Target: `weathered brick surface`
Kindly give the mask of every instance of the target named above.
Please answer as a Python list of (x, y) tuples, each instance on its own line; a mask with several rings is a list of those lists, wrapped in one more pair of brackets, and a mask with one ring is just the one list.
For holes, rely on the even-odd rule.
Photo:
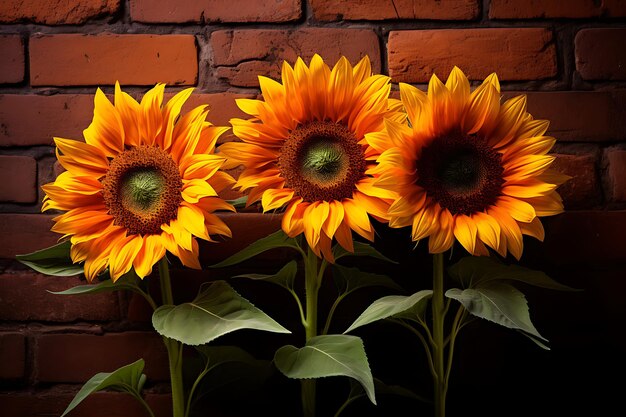
[(300, 19), (302, 12), (301, 0), (240, 0), (235, 3), (228, 0), (188, 0), (183, 2), (175, 0), (135, 0), (130, 2), (131, 19), (135, 21), (154, 23), (218, 22), (286, 22)]
[(139, 332), (131, 331), (122, 333), (113, 333), (102, 335), (72, 334), (51, 334), (41, 335), (36, 338), (34, 350), (36, 379), (41, 382), (60, 382), (75, 383), (84, 382), (99, 372), (110, 372), (120, 367), (131, 363), (141, 358), (145, 360), (144, 373), (153, 381), (169, 380), (169, 373), (167, 355), (162, 339), (155, 332)]
[(626, 15), (626, 3), (620, 0), (606, 0), (602, 1), (584, 0), (570, 0), (566, 1), (558, 0), (490, 0), (489, 17), (493, 19), (564, 18), (590, 18), (600, 16), (618, 17)]
[(36, 184), (37, 178), (37, 161), (31, 157), (23, 156), (12, 156), (0, 155), (0, 178), (5, 179), (0, 182), (0, 202), (32, 203), (36, 201), (37, 195)]
[(28, 271), (19, 271), (11, 273), (7, 272), (0, 275), (0, 320), (70, 322), (78, 320), (97, 321), (103, 321), (116, 320), (120, 318), (120, 309), (118, 301), (118, 294), (114, 292), (106, 293), (69, 296), (71, 295), (54, 295), (49, 292), (56, 291), (62, 291), (80, 285), (84, 285), (88, 283), (76, 277), (64, 277), (48, 276)]
[(601, 29), (584, 29), (578, 32), (575, 39), (576, 61), (576, 67), (582, 78), (588, 80), (626, 80), (626, 28), (603, 28)]
[(30, 79), (32, 85), (41, 86), (55, 85), (60, 86), (113, 84), (117, 81), (124, 85), (150, 85), (159, 82), (180, 85), (196, 84), (198, 67), (194, 35), (122, 35), (105, 33), (96, 35), (75, 34), (41, 35), (32, 36), (30, 40)]
[(7, 332), (5, 333), (0, 333), (0, 362), (3, 366), (0, 366), (0, 379), (21, 379), (24, 375), (25, 367), (26, 345), (25, 338), (22, 333), (14, 332)]
[(293, 64), (299, 55), (308, 63), (311, 57), (317, 52), (331, 66), (342, 56), (346, 56), (353, 64), (368, 54), (374, 72), (379, 72), (381, 67), (378, 37), (372, 30), (362, 29), (306, 28), (297, 30), (226, 30), (213, 32), (209, 41), (213, 53), (212, 62), (217, 77), (225, 80), (233, 86), (258, 87), (258, 75), (265, 75), (276, 79), (280, 78), (280, 70), (284, 59)]
[(11, 83), (18, 83), (23, 81), (24, 77), (25, 60), (24, 53), (24, 46), (21, 37), (17, 35), (0, 35), (0, 50), (2, 53), (2, 58), (0, 61), (0, 84)]
[[(94, 99), (94, 94), (59, 94), (50, 96), (8, 94), (0, 96), (0, 146), (18, 146), (53, 145), (53, 136), (81, 140), (82, 132), (90, 123), (93, 117)], [(182, 110), (183, 113), (189, 111), (194, 107), (207, 103), (211, 109), (207, 120), (216, 125), (227, 126), (231, 117), (246, 117), (238, 108), (235, 102), (235, 98), (253, 98), (255, 95), (227, 93), (218, 93), (210, 94), (194, 93), (188, 100)], [(166, 100), (174, 94), (166, 87)], [(132, 94), (139, 100), (141, 95)], [(108, 99), (113, 100), (112, 94)], [(228, 133), (223, 136), (225, 140)]]
[(606, 151), (606, 158), (608, 165), (608, 170), (607, 168), (608, 175), (609, 193), (612, 201), (621, 202), (626, 202), (626, 150), (622, 149), (610, 149)]
[(601, 199), (600, 184), (596, 165), (597, 159), (596, 155), (590, 154), (577, 155), (557, 154), (557, 158), (552, 165), (551, 168), (557, 171), (570, 176), (570, 180), (563, 184), (557, 189), (563, 199), (564, 205), (566, 210), (597, 207), (602, 203)]
[(389, 35), (388, 50), (389, 74), (395, 82), (419, 83), (428, 81), (433, 73), (444, 80), (455, 65), (462, 69), (469, 78), (475, 80), (482, 79), (495, 71), (501, 80), (529, 80), (550, 78), (557, 75), (556, 51), (551, 30), (539, 28), (486, 28), (488, 29), (419, 30), (391, 31)]
[(12, 258), (17, 254), (23, 254), (32, 252), (56, 244), (60, 235), (54, 233), (50, 231), (53, 215), (27, 214), (0, 214), (0, 236), (4, 236), (0, 245), (0, 259), (8, 258)]
[[(74, 390), (66, 389), (54, 389), (30, 393), (0, 393), (0, 407), (6, 415), (13, 417), (52, 416), (61, 415), (73, 398), (79, 387)], [(69, 414), (72, 417), (119, 417), (142, 416), (147, 415), (145, 410), (136, 399), (126, 393), (106, 392), (100, 392), (90, 395)], [(166, 417), (171, 416), (171, 396), (167, 394), (157, 394), (147, 393), (144, 398), (157, 417)]]
[(311, 0), (311, 6), (316, 19), (324, 21), (359, 20), (370, 20), (374, 21), (398, 19), (462, 20), (468, 20), (477, 18), (480, 8), (478, 0), (441, 0), (437, 1), (425, 0), (396, 0), (391, 2), (375, 0), (360, 0), (356, 1), (346, 0)]
[[(537, 119), (545, 119), (550, 121), (550, 127), (548, 133), (561, 141), (593, 142), (626, 140), (626, 119), (625, 115), (626, 90), (617, 90), (612, 92), (530, 92), (526, 93), (528, 100), (528, 111)], [(521, 93), (505, 93), (505, 98)]]
[(28, 22), (50, 25), (56, 25), (79, 24), (83, 23), (90, 19), (105, 16), (110, 16), (114, 14), (119, 10), (120, 4), (120, 0), (3, 0), (0, 4), (0, 22), (5, 23)]

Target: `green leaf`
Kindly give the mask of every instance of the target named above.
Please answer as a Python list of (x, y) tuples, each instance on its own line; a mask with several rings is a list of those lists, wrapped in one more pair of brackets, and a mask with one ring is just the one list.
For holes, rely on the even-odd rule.
[(254, 280), (264, 280), (281, 286), (291, 291), (292, 291), (294, 287), (294, 283), (297, 272), (297, 263), (294, 259), (288, 263), (275, 274), (271, 275), (257, 274), (243, 274), (234, 276), (233, 278), (246, 278)]
[(345, 249), (340, 245), (335, 245), (333, 249), (333, 254), (336, 260), (348, 256), (367, 256), (386, 261), (395, 264), (399, 263), (393, 260), (392, 260), (381, 253), (369, 244), (357, 241), (354, 241), (354, 252), (350, 252)]
[(302, 349), (291, 345), (284, 346), (277, 350), (274, 359), (277, 368), (287, 377), (297, 379), (330, 377), (331, 376), (348, 376), (358, 381), (366, 391), (371, 402), (376, 405), (374, 383), (362, 341), (359, 337), (346, 335), (324, 335), (310, 338)]
[(152, 319), (153, 327), (162, 335), (189, 345), (198, 345), (208, 343), (220, 336), (241, 329), (253, 329), (281, 333), (290, 333), (290, 332), (237, 293), (227, 282), (219, 280), (212, 283), (203, 289), (193, 301), (176, 306), (172, 305), (165, 305), (158, 308), (153, 314)]
[(417, 314), (421, 314), (428, 300), (432, 295), (433, 290), (421, 290), (409, 296), (394, 295), (383, 297), (373, 302), (352, 324), (344, 333), (344, 334), (364, 325), (380, 320), (391, 317), (406, 318), (410, 318)]
[(118, 391), (127, 392), (133, 396), (138, 397), (147, 377), (142, 373), (144, 368), (144, 360), (140, 359), (131, 364), (122, 367), (111, 373), (98, 373), (86, 382), (68, 406), (61, 416), (62, 417), (66, 415), (83, 401), (86, 397), (95, 392), (109, 388)]
[(547, 341), (537, 330), (531, 322), (527, 302), (523, 294), (513, 286), (509, 284), (497, 282), (492, 282), (482, 285), (477, 288), (472, 288), (463, 290), (455, 288), (447, 290), (445, 295), (460, 302), (472, 315), (485, 319), (509, 328), (522, 331), (540, 340)]
[(234, 207), (238, 209), (243, 208), (245, 208), (248, 199), (248, 195), (231, 200), (227, 200), (227, 203), (231, 204)]
[(539, 287), (556, 290), (575, 291), (577, 290), (570, 287), (559, 283), (555, 281), (543, 272), (526, 268), (513, 264), (507, 265), (492, 257), (472, 257), (464, 257), (455, 264), (448, 268), (448, 272), (451, 277), (459, 282), (466, 288), (474, 288), (489, 282), (498, 281), (517, 281)]
[(370, 286), (377, 286), (403, 290), (396, 282), (386, 275), (365, 272), (353, 267), (345, 267), (337, 264), (333, 264), (332, 268), (334, 280), (342, 292), (346, 295), (358, 289)]
[(48, 275), (57, 276), (71, 276), (83, 273), (84, 269), (83, 264), (74, 264), (70, 256), (71, 243), (69, 240), (53, 246), (32, 253), (21, 255), (16, 255), (17, 260), (38, 272)]
[[(425, 403), (431, 403), (432, 401), (415, 393), (408, 389), (398, 385), (387, 385), (378, 378), (374, 378), (375, 391), (379, 399), (381, 395), (393, 395), (408, 398)], [(361, 385), (351, 379), (350, 382), (350, 391), (348, 397), (341, 408), (337, 412), (334, 417), (338, 417), (347, 407), (349, 405), (355, 401), (367, 395), (365, 391)]]
[(243, 249), (239, 252), (216, 264), (211, 266), (213, 268), (218, 268), (230, 266), (237, 264), (253, 257), (268, 250), (283, 247), (298, 249), (299, 248), (295, 240), (287, 235), (281, 230), (280, 230), (264, 238), (258, 240)]
[(105, 280), (96, 284), (89, 284), (76, 286), (66, 290), (53, 292), (54, 291), (49, 291), (50, 293), (58, 295), (72, 295), (89, 294), (112, 291), (124, 290), (139, 291), (140, 289), (137, 284), (137, 276), (132, 268), (129, 272), (123, 275), (115, 282), (110, 279)]

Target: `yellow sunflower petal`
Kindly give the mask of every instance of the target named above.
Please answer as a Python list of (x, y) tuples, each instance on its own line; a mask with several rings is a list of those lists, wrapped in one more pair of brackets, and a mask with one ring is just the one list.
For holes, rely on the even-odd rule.
[(263, 211), (265, 212), (276, 209), (281, 207), (293, 199), (294, 194), (293, 190), (289, 189), (269, 189), (264, 191), (262, 198), (262, 203)]
[(165, 254), (165, 248), (162, 243), (159, 235), (148, 235), (143, 237), (143, 242), (139, 251), (133, 261), (133, 266), (136, 273), (142, 279), (151, 274), (153, 267)]
[(111, 278), (114, 282), (131, 269), (133, 262), (140, 250), (143, 244), (143, 238), (138, 235), (131, 235), (133, 236), (128, 236), (119, 240), (112, 249), (109, 264)]
[(161, 129), (155, 141), (164, 149), (167, 150), (172, 146), (172, 138), (175, 122), (179, 116), (181, 110), (184, 104), (191, 95), (194, 89), (192, 88), (188, 88), (178, 93), (167, 102), (162, 111), (162, 120), (165, 124), (164, 128)]
[(304, 227), (303, 218), (304, 212), (310, 203), (303, 203), (302, 199), (298, 198), (290, 203), (285, 212), (282, 219), (282, 229), (289, 237), (294, 237), (304, 232)]
[(498, 90), (490, 83), (484, 83), (471, 93), (468, 105), (461, 121), (461, 125), (462, 131), (468, 134), (473, 134), (480, 131), (490, 131), (493, 127), (497, 118), (500, 108), (500, 99)]
[(115, 87), (114, 100), (116, 109), (122, 122), (124, 134), (124, 144), (131, 146), (139, 146), (141, 143), (141, 138), (139, 128), (138, 116), (140, 112), (140, 106), (138, 102), (128, 94), (122, 91), (119, 82), (116, 82)]
[(477, 227), (473, 220), (469, 217), (464, 215), (457, 215), (454, 219), (454, 234), (457, 239), (466, 250), (471, 254), (475, 254), (475, 247), (477, 235)]
[(93, 120), (91, 124), (83, 133), (86, 143), (96, 147), (105, 153), (105, 156), (114, 157), (124, 149), (125, 138), (124, 127), (122, 120), (117, 110), (100, 89), (98, 88), (95, 95), (94, 102), (95, 107)]

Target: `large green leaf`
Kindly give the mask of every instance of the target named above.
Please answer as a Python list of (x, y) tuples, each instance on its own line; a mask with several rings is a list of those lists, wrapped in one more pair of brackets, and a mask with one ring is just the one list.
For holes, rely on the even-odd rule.
[(485, 319), (509, 328), (522, 331), (540, 340), (547, 341), (537, 330), (531, 322), (527, 302), (523, 294), (513, 286), (509, 284), (498, 282), (483, 283), (479, 288), (471, 288), (462, 290), (457, 288), (449, 289), (445, 295), (460, 302), (472, 315)]
[(58, 244), (32, 253), (21, 255), (16, 255), (17, 260), (38, 272), (48, 275), (59, 276), (71, 276), (83, 273), (84, 268), (82, 264), (74, 264), (70, 256), (71, 243), (69, 240)]
[(114, 283), (110, 278), (95, 284), (89, 284), (76, 286), (62, 291), (55, 291), (57, 292), (49, 291), (53, 294), (62, 295), (72, 295), (89, 294), (112, 291), (124, 290), (139, 291), (140, 289), (137, 284), (137, 276), (132, 267), (129, 272), (123, 275)]
[(376, 405), (374, 383), (362, 341), (359, 337), (347, 335), (324, 335), (311, 338), (302, 349), (291, 345), (284, 346), (277, 350), (274, 359), (277, 368), (287, 377), (296, 379), (317, 378), (336, 376), (348, 376), (358, 381), (364, 388), (370, 401)]
[(100, 390), (109, 389), (126, 392), (136, 397), (140, 397), (140, 393), (147, 377), (143, 374), (144, 362), (143, 358), (139, 360), (131, 364), (122, 367), (111, 373), (98, 373), (86, 382), (68, 406), (61, 416), (62, 417), (66, 415), (83, 401), (87, 396)]
[(189, 345), (198, 345), (208, 343), (218, 337), (239, 329), (253, 329), (281, 333), (290, 333), (290, 332), (237, 293), (226, 281), (215, 281), (201, 290), (197, 297), (191, 302), (176, 306), (172, 305), (164, 305), (155, 310), (152, 319), (153, 327), (162, 335)]
[(477, 257), (472, 256), (464, 257), (455, 264), (448, 268), (448, 272), (451, 277), (459, 282), (466, 288), (474, 288), (489, 282), (498, 281), (516, 281), (544, 288), (558, 290), (566, 290), (571, 291), (576, 289), (559, 283), (555, 281), (543, 272), (529, 269), (514, 264), (508, 265), (503, 263), (498, 260), (491, 257)]
[(243, 249), (239, 252), (220, 262), (211, 266), (213, 268), (218, 268), (230, 266), (237, 264), (253, 257), (268, 250), (283, 247), (298, 249), (297, 241), (287, 235), (281, 230), (280, 230), (264, 238), (258, 240)]
[(294, 287), (294, 283), (297, 272), (297, 262), (293, 260), (289, 262), (275, 274), (271, 275), (259, 274), (243, 274), (234, 276), (233, 278), (246, 278), (254, 280), (263, 280), (274, 283), (292, 291)]
[(383, 297), (373, 302), (352, 324), (344, 333), (347, 333), (361, 326), (380, 320), (391, 317), (406, 318), (410, 318), (415, 315), (420, 316), (423, 309), (428, 300), (432, 295), (433, 290), (421, 290), (409, 296), (394, 295)]
[(356, 268), (346, 267), (336, 264), (332, 268), (334, 280), (340, 291), (346, 295), (358, 289), (370, 286), (377, 286), (391, 288), (399, 290), (402, 289), (396, 282), (386, 275), (364, 272)]
[(378, 251), (372, 246), (369, 244), (357, 241), (354, 241), (354, 252), (350, 252), (345, 249), (340, 245), (335, 245), (333, 249), (333, 254), (336, 260), (348, 256), (367, 256), (386, 261), (392, 263), (397, 264), (397, 262), (387, 257)]

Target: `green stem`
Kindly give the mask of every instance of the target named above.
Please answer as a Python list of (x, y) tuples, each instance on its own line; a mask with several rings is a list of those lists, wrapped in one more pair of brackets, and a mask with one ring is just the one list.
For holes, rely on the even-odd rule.
[[(326, 266), (324, 261), (318, 270), (318, 257), (309, 247), (304, 260), (305, 272), (306, 317), (305, 326), (305, 333), (307, 342), (313, 337), (317, 336), (317, 315), (318, 293), (323, 272)], [(316, 403), (315, 399), (316, 395), (316, 383), (315, 379), (303, 379), (301, 382), (301, 391), (303, 411), (304, 417), (314, 417), (315, 413)]]
[(150, 417), (155, 417), (155, 416), (149, 405), (147, 403), (143, 398), (140, 393), (136, 393), (135, 398), (141, 403), (144, 408), (148, 413)]
[[(182, 374), (182, 355), (183, 345), (179, 342), (173, 339), (162, 337), (168, 353), (173, 409), (173, 417), (185, 417), (185, 403)], [(164, 256), (159, 262), (159, 271), (163, 305), (174, 305), (171, 285), (169, 267), (166, 259)]]
[(455, 317), (452, 326), (449, 342), (447, 365), (447, 368), (445, 374), (445, 388), (444, 397), (447, 392), (448, 385), (451, 372), (454, 352), (454, 348), (456, 339), (458, 333), (462, 327), (466, 312), (465, 308), (460, 304)]
[(445, 417), (445, 398), (447, 389), (446, 385), (445, 370), (445, 351), (444, 326), (445, 316), (444, 293), (444, 263), (443, 254), (439, 253), (433, 255), (433, 288), (432, 305), (433, 329), (432, 333), (433, 337), (433, 363), (435, 371), (434, 382), (434, 395), (435, 417)]
[(328, 314), (327, 318), (322, 334), (325, 335), (328, 333), (332, 319), (333, 316), (336, 309), (339, 304), (347, 294), (342, 294), (337, 297), (334, 302)]

